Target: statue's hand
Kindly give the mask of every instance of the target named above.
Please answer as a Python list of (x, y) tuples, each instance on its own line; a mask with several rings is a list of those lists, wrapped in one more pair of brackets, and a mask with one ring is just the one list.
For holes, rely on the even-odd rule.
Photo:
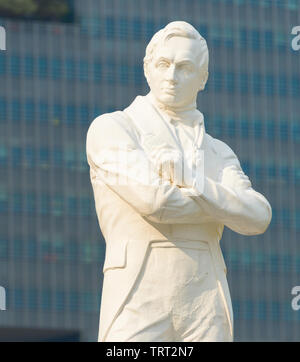
[(179, 179), (178, 175), (182, 173), (182, 158), (180, 152), (176, 150), (171, 148), (168, 144), (165, 143), (153, 148), (149, 153), (150, 160), (153, 165), (155, 170), (160, 177), (162, 179), (176, 185)]
[(223, 171), (221, 183), (222, 185), (227, 186), (234, 190), (239, 189), (247, 189), (251, 187), (251, 182), (248, 177), (248, 176), (244, 174), (242, 170), (241, 170), (236, 166), (232, 166), (226, 167)]

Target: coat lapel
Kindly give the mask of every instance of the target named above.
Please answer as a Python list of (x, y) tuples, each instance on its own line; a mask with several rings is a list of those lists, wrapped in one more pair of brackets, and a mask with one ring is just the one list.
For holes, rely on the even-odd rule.
[(147, 151), (151, 151), (151, 147), (166, 144), (171, 148), (180, 149), (180, 146), (176, 138), (171, 130), (160, 114), (150, 102), (145, 97), (141, 96), (137, 96), (133, 103), (128, 107), (124, 111), (131, 119), (136, 127), (140, 133), (142, 137), (141, 141), (142, 145)]

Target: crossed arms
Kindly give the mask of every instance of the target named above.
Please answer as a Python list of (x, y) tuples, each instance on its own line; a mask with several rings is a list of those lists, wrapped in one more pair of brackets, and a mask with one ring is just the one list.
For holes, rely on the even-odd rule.
[[(190, 187), (175, 185), (169, 182), (162, 183), (160, 177), (156, 174), (150, 161), (140, 145), (134, 131), (119, 111), (113, 115), (103, 115), (95, 119), (89, 129), (87, 136), (87, 157), (91, 172), (93, 187), (97, 187), (97, 183), (106, 185), (122, 199), (132, 206), (139, 214), (153, 222), (168, 224), (197, 224), (212, 221), (220, 222), (236, 232), (246, 235), (254, 235), (264, 233), (271, 221), (272, 213), (270, 205), (264, 196), (254, 190), (247, 176), (243, 173), (236, 155), (225, 143), (218, 140), (216, 144), (222, 156), (225, 155), (221, 182), (217, 182), (204, 175), (204, 186), (203, 191), (200, 195)], [(127, 182), (114, 182), (121, 179)], [(134, 162), (128, 162), (128, 157)]]

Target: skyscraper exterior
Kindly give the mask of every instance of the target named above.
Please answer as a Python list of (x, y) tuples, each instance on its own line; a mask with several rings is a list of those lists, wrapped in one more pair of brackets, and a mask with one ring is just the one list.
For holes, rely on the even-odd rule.
[(125, 108), (138, 94), (146, 94), (148, 90), (143, 74), (143, 56), (147, 44), (154, 33), (171, 21), (182, 20), (189, 22), (206, 38), (210, 52), (210, 75), (206, 90), (199, 95), (198, 107), (204, 115), (206, 131), (211, 135), (224, 141), (238, 154), (245, 173), (249, 175), (255, 189), (265, 195), (273, 208), (273, 219), (268, 231), (263, 235), (247, 237), (225, 230), (221, 244), (228, 269), (228, 279), (232, 297), (235, 322), (235, 341), (295, 341), (300, 339), (300, 311), (293, 310), (291, 289), (300, 283), (300, 251), (297, 241), (300, 230), (299, 188), (300, 182), (299, 144), (300, 140), (300, 52), (292, 49), (292, 28), (300, 23), (300, 2), (296, 0), (87, 0), (68, 1), (74, 12), (74, 20), (69, 22), (11, 19), (0, 17), (0, 25), (6, 29), (6, 51), (0, 51), (0, 285), (6, 289), (6, 311), (0, 311), (0, 327), (48, 328), (78, 330), (82, 340), (95, 341), (97, 337), (105, 244), (97, 222), (85, 153), (85, 138), (90, 122), (100, 114)]

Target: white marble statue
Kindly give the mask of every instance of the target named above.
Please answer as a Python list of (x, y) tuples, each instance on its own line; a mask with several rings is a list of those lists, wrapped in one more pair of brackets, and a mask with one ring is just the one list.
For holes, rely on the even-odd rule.
[(219, 243), (222, 236), (224, 225), (236, 232), (245, 235), (263, 234), (271, 221), (271, 208), (266, 198), (251, 187), (251, 183), (241, 168), (238, 158), (229, 146), (206, 133), (203, 116), (196, 108), (197, 93), (204, 89), (208, 76), (208, 49), (205, 39), (188, 23), (176, 20), (155, 34), (147, 47), (143, 67), (151, 91), (145, 96), (138, 96), (128, 108), (97, 117), (90, 126), (87, 137), (87, 155), (97, 214), (101, 230), (106, 241), (106, 251), (100, 319), (99, 341), (187, 341), (233, 341), (233, 318), (231, 301), (226, 276), (226, 268)]

